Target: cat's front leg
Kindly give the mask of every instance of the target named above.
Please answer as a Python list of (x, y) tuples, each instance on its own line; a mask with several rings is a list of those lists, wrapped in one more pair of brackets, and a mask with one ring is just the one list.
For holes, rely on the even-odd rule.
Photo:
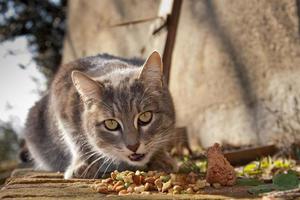
[(74, 159), (74, 160), (66, 170), (64, 174), (64, 178), (66, 179), (75, 178), (96, 178), (97, 173), (99, 165), (97, 162), (93, 162), (89, 163)]
[(170, 156), (168, 152), (164, 151), (160, 151), (155, 154), (154, 154), (152, 158), (148, 164), (148, 170), (155, 170), (169, 172), (177, 172), (178, 170), (178, 168), (176, 160)]

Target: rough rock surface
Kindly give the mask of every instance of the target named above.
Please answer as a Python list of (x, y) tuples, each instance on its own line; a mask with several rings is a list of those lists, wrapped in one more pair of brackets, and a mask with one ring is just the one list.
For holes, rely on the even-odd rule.
[(235, 184), (236, 180), (236, 174), (234, 169), (223, 155), (221, 148), (219, 144), (215, 143), (212, 147), (208, 148), (207, 152), (208, 164), (206, 178), (207, 182), (211, 184), (215, 183), (219, 183), (224, 186), (232, 186)]

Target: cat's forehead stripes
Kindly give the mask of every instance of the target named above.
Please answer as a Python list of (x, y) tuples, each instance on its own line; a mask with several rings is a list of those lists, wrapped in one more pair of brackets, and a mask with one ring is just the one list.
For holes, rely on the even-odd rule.
[(113, 87), (112, 85), (106, 85), (105, 89), (104, 89), (102, 98), (110, 107), (113, 112), (114, 115), (117, 115), (121, 113), (135, 113), (139, 111), (139, 105), (141, 101), (142, 96), (144, 93), (144, 87), (142, 83), (136, 80), (132, 81), (131, 82), (129, 78), (126, 78), (121, 81), (117, 87)]
[(137, 79), (140, 73), (141, 69), (137, 67), (131, 67), (127, 68), (123, 68), (115, 70), (103, 76), (97, 77), (93, 79), (105, 85), (110, 85), (115, 88), (118, 88), (120, 85), (129, 84)]

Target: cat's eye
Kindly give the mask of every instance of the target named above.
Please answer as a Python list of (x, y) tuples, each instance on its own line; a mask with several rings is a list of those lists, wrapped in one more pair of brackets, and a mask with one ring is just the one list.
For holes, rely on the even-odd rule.
[(116, 120), (112, 119), (109, 119), (104, 121), (105, 128), (111, 131), (115, 131), (115, 130), (119, 129), (120, 125), (119, 124)]
[(148, 111), (147, 112), (141, 113), (138, 118), (138, 121), (139, 125), (145, 125), (149, 123), (152, 119), (152, 114), (153, 116), (152, 112)]

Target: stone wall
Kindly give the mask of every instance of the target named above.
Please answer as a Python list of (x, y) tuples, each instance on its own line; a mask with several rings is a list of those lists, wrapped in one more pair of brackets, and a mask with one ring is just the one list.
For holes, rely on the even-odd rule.
[[(283, 141), (293, 141), (300, 133), (300, 74), (299, 9), (300, 1), (282, 0), (254, 0), (248, 1), (230, 0), (184, 0), (181, 13), (175, 47), (172, 60), (170, 87), (176, 107), (178, 126), (187, 126), (192, 145), (199, 143), (206, 147), (217, 141), (234, 145), (263, 144), (272, 143), (275, 136)], [(107, 28), (111, 24), (150, 17), (157, 15), (160, 1), (136, 0), (108, 0), (96, 1), (71, 0), (69, 4), (69, 38), (65, 40), (64, 62), (83, 56), (106, 52), (121, 56), (129, 57), (136, 56), (145, 57), (154, 49), (158, 49), (162, 54), (165, 38), (166, 30), (155, 36), (151, 34), (157, 21), (123, 27)], [(70, 42), (71, 37), (73, 48)]]
[[(68, 13), (68, 37), (66, 37), (64, 51), (63, 62), (67, 62), (83, 56), (93, 55), (104, 52), (125, 57), (146, 57), (154, 47), (156, 40), (164, 36), (151, 37), (151, 21), (134, 25), (113, 27), (113, 25), (134, 20), (149, 18), (157, 15), (159, 0), (99, 0), (91, 0), (87, 1), (81, 0), (73, 0), (69, 2)], [(162, 50), (162, 47), (157, 50)]]

